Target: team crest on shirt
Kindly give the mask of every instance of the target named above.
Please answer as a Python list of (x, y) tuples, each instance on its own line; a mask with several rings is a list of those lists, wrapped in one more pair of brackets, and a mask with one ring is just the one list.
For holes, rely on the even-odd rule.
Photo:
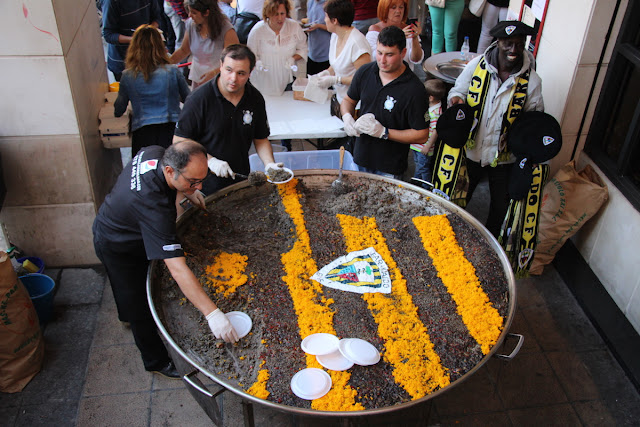
[(391, 112), (395, 105), (396, 101), (393, 97), (389, 96), (388, 95), (384, 103), (384, 109), (389, 110), (387, 111)]
[(144, 162), (140, 164), (139, 169), (139, 174), (143, 174), (151, 170), (153, 170), (157, 169), (158, 164), (158, 160), (156, 159), (152, 159)]
[(252, 122), (253, 118), (253, 114), (252, 112), (248, 110), (244, 110), (243, 113), (243, 124), (248, 125), (250, 125)]

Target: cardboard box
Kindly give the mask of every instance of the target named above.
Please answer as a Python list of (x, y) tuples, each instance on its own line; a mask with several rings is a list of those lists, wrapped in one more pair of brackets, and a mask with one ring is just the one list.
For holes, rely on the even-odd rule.
[(131, 147), (131, 135), (130, 133), (120, 136), (111, 136), (101, 137), (102, 141), (105, 148), (116, 148)]
[(308, 83), (308, 79), (306, 78), (299, 78), (294, 81), (294, 82), (292, 86), (293, 93), (293, 97), (296, 101), (297, 100), (307, 101), (312, 102), (304, 97), (304, 92)]

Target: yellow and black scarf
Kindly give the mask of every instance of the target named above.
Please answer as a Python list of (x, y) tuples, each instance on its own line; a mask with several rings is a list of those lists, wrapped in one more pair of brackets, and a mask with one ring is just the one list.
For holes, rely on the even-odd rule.
[(519, 200), (511, 200), (500, 233), (498, 240), (505, 251), (511, 263), (514, 273), (517, 278), (527, 277), (529, 268), (534, 257), (538, 237), (539, 219), (543, 188), (549, 174), (549, 166), (545, 164), (538, 164), (533, 170), (532, 180), (529, 191), (525, 199)]
[[(518, 116), (525, 104), (527, 98), (527, 94), (530, 72), (528, 68), (524, 73), (517, 78), (515, 83), (511, 90), (511, 95), (508, 107), (502, 119), (499, 146), (491, 166), (494, 167), (499, 163), (509, 161), (510, 155), (507, 149), (506, 136), (508, 129)], [(472, 77), (467, 96), (466, 102), (472, 108), (475, 124), (479, 123), (479, 120), (482, 115), (485, 104), (491, 77), (487, 65), (486, 58), (483, 56), (476, 67)], [(477, 124), (471, 129), (467, 143), (467, 148), (471, 149), (475, 147), (475, 139), (479, 126)]]

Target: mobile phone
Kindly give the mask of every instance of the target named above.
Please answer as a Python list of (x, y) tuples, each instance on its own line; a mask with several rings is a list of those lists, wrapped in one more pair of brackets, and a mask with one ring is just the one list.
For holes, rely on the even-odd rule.
[(418, 20), (417, 18), (408, 18), (406, 24), (408, 25), (412, 25), (417, 24)]

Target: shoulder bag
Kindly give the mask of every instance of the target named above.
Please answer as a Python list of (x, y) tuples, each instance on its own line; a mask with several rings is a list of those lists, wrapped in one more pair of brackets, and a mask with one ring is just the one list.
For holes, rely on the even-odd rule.
[(486, 1), (487, 0), (470, 0), (469, 5), (469, 11), (474, 15), (478, 17), (481, 17), (483, 12)]
[(425, 0), (425, 3), (429, 6), (441, 8), (445, 8), (445, 0)]

